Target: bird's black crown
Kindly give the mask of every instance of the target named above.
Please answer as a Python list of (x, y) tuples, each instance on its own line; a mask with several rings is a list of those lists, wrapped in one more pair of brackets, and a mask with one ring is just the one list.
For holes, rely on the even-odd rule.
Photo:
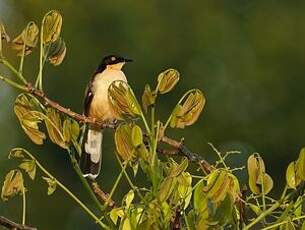
[(125, 62), (130, 62), (133, 60), (129, 59), (116, 55), (109, 55), (104, 57), (96, 70), (96, 73), (101, 72), (104, 70), (105, 70), (106, 66), (109, 65)]

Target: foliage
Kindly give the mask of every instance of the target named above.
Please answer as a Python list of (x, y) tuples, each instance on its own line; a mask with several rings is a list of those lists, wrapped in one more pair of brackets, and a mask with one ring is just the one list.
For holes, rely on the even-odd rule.
[[(65, 43), (60, 36), (62, 24), (62, 17), (58, 11), (50, 11), (43, 18), (40, 30), (34, 22), (30, 22), (24, 30), (12, 42), (12, 47), (20, 58), (19, 71), (2, 56), (2, 40), (9, 41), (3, 25), (0, 25), (1, 41), (0, 45), (1, 63), (12, 71), (20, 82), (1, 76), (2, 81), (25, 92), (16, 97), (14, 110), (22, 129), (34, 144), (42, 145), (47, 137), (55, 144), (66, 150), (70, 158), (73, 168), (101, 212), (96, 214), (55, 177), (28, 151), (22, 148), (14, 148), (8, 156), (21, 161), (17, 169), (11, 170), (4, 179), (1, 195), (2, 200), (6, 200), (19, 194), (23, 194), (23, 225), (25, 221), (25, 186), (24, 173), (32, 180), (37, 180), (37, 171), (40, 170), (41, 176), (48, 186), (47, 192), (50, 196), (60, 187), (103, 229), (249, 229), (256, 225), (263, 229), (301, 229), (305, 217), (303, 209), (305, 170), (305, 149), (301, 150), (299, 158), (288, 166), (286, 176), (287, 183), (280, 198), (276, 199), (269, 195), (274, 185), (273, 180), (266, 170), (262, 157), (257, 153), (252, 154), (247, 161), (249, 191), (241, 188), (240, 182), (235, 173), (239, 168), (230, 168), (225, 160), (234, 152), (221, 153), (211, 145), (219, 160), (209, 166), (209, 170), (203, 170), (201, 161), (197, 161), (198, 170), (194, 173), (188, 165), (193, 163), (186, 157), (180, 157), (182, 142), (173, 150), (177, 157), (161, 156), (165, 135), (168, 128), (184, 128), (193, 124), (197, 121), (205, 105), (205, 97), (200, 89), (191, 89), (182, 96), (165, 122), (156, 119), (156, 101), (164, 94), (172, 91), (180, 78), (179, 71), (172, 69), (165, 70), (158, 75), (156, 88), (146, 84), (142, 97), (141, 106), (129, 84), (116, 80), (109, 88), (109, 99), (113, 108), (123, 120), (116, 129), (114, 136), (118, 162), (122, 169), (108, 197), (103, 205), (95, 197), (87, 181), (83, 178), (76, 162), (77, 157), (81, 154), (82, 134), (81, 130), (82, 126), (81, 121), (62, 112), (57, 105), (48, 104), (43, 93), (43, 67), (47, 61), (56, 66), (63, 61), (66, 51)], [(40, 46), (40, 63), (34, 91), (30, 86), (22, 73), (24, 57), (33, 51), (38, 42)], [(127, 179), (130, 189), (116, 207), (110, 207), (109, 203), (121, 180), (123, 174)], [(140, 169), (146, 176), (148, 185), (135, 184), (126, 170), (131, 167), (136, 178)], [(102, 214), (102, 218), (96, 217)]]

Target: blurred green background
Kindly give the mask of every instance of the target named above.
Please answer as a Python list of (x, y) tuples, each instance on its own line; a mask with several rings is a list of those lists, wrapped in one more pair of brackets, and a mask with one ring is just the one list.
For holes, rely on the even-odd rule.
[[(51, 9), (58, 9), (64, 17), (62, 34), (68, 47), (66, 59), (60, 67), (46, 66), (45, 71), (45, 90), (49, 97), (78, 112), (82, 113), (82, 100), (85, 87), (91, 75), (103, 56), (110, 54), (118, 54), (136, 60), (125, 67), (125, 72), (137, 95), (141, 96), (145, 83), (154, 84), (158, 73), (163, 70), (170, 67), (178, 69), (182, 76), (179, 84), (171, 94), (165, 95), (159, 102), (157, 109), (163, 119), (168, 115), (178, 99), (186, 90), (196, 87), (204, 91), (207, 99), (207, 104), (197, 124), (184, 130), (170, 132), (172, 136), (180, 137), (184, 136), (189, 147), (212, 161), (215, 155), (207, 143), (211, 142), (222, 151), (239, 150), (243, 153), (231, 158), (232, 164), (236, 166), (246, 163), (247, 156), (255, 151), (261, 153), (267, 164), (267, 169), (276, 181), (274, 191), (275, 195), (284, 181), (285, 171), (289, 161), (296, 159), (300, 148), (304, 145), (305, 115), (305, 68), (305, 1), (258, 0), (254, 1), (230, 0), (216, 1), (212, 0), (192, 1), (133, 1), (129, 0), (109, 1), (75, 1), (69, 0), (45, 1), (23, 0), (0, 0), (0, 17), (12, 38), (20, 32), (30, 19), (39, 23), (45, 13)], [(17, 164), (8, 160), (7, 155), (10, 149), (17, 146), (26, 147), (53, 173), (86, 202), (92, 205), (70, 165), (66, 154), (63, 150), (47, 141), (45, 146), (35, 146), (24, 134), (13, 112), (13, 103), (18, 92), (0, 83), (0, 175), (1, 185), (6, 172)], [(47, 186), (38, 176), (36, 181), (26, 181), (28, 189), (28, 208), (27, 223), (42, 229), (95, 229), (96, 227), (86, 215), (60, 190), (50, 197), (46, 195)], [(112, 131), (107, 131), (104, 143), (102, 172), (98, 180), (104, 190), (109, 191), (112, 183), (119, 172), (119, 167), (114, 158)], [(7, 202), (0, 201), (0, 214), (20, 222), (21, 218), (21, 197), (17, 197)], [(25, 61), (25, 76), (32, 80), (37, 76), (38, 48)], [(6, 49), (6, 55), (19, 64), (12, 51)], [(119, 190), (124, 191), (128, 188), (124, 183)], [(1, 73), (7, 71), (0, 66)], [(240, 175), (245, 178), (246, 170)]]

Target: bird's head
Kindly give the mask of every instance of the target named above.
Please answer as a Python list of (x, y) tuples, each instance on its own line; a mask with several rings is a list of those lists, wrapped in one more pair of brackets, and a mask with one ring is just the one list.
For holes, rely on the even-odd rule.
[(118, 70), (121, 70), (125, 63), (127, 62), (131, 62), (133, 60), (129, 59), (116, 55), (108, 55), (103, 58), (102, 61), (98, 67), (97, 72), (101, 72), (107, 68)]

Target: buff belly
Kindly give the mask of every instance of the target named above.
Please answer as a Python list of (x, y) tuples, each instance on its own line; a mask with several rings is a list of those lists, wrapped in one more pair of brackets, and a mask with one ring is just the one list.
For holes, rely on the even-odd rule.
[(120, 118), (118, 116), (112, 108), (109, 102), (108, 93), (108, 89), (111, 84), (115, 81), (119, 80), (122, 81), (127, 82), (126, 78), (123, 72), (119, 70), (114, 70), (108, 69), (97, 75), (93, 85), (93, 92), (94, 96), (91, 103), (89, 113), (90, 116), (96, 118), (97, 120), (104, 121), (112, 121)]

